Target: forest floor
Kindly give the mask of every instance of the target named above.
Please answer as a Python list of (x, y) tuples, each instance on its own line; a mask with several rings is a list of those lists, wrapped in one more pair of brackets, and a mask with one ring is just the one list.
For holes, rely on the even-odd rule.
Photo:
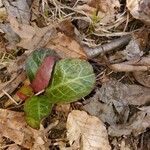
[[(5, 150), (67, 150), (150, 150), (150, 69), (150, 4), (149, 0), (54, 0), (0, 0), (0, 149)], [(70, 103), (58, 104), (54, 105), (50, 114), (41, 120), (39, 129), (32, 129), (25, 120), (24, 103), (28, 100), (17, 93), (20, 93), (30, 98), (34, 95), (42, 95), (45, 90), (40, 93), (34, 93), (28, 88), (31, 84), (27, 76), (25, 68), (26, 62), (32, 52), (42, 48), (47, 50), (52, 49), (59, 55), (60, 59), (79, 59), (88, 61), (92, 65), (96, 79), (94, 86), (90, 94), (75, 101)], [(35, 107), (31, 113), (36, 113)]]

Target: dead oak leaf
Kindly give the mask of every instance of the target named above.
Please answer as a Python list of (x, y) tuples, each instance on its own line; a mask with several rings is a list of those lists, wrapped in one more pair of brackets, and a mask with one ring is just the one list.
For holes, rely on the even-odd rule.
[[(78, 148), (84, 150), (100, 150), (98, 149), (106, 150), (110, 150), (110, 144), (109, 146), (107, 131), (102, 121), (97, 118), (98, 117), (88, 115), (86, 112), (77, 110), (73, 110), (68, 116), (67, 123), (67, 137), (69, 140), (69, 142), (72, 146), (73, 142), (77, 144), (76, 142), (78, 142)], [(79, 142), (80, 140), (80, 144)]]

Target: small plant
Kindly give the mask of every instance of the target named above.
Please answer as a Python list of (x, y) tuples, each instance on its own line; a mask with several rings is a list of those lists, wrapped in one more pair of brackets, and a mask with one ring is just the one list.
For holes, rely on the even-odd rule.
[(89, 94), (92, 90), (94, 86), (95, 82), (95, 75), (93, 71), (93, 69), (89, 62), (85, 60), (79, 59), (64, 59), (60, 60), (58, 56), (54, 51), (46, 49), (40, 49), (35, 51), (34, 51), (27, 60), (26, 65), (26, 69), (27, 75), (31, 83), (31, 87), (32, 87), (35, 93), (45, 90), (44, 94), (39, 96), (35, 96), (28, 98), (25, 102), (24, 109), (26, 116), (26, 120), (29, 125), (34, 128), (38, 129), (40, 124), (41, 120), (49, 115), (51, 111), (53, 105), (57, 103), (68, 103), (73, 102)]

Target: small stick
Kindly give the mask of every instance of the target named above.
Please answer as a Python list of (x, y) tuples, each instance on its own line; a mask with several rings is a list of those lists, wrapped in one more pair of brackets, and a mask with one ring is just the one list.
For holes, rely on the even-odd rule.
[(8, 93), (4, 90), (1, 91), (11, 100), (11, 101), (17, 105), (19, 105)]
[(150, 66), (138, 66), (130, 65), (123, 63), (119, 63), (121, 64), (114, 64), (110, 65), (110, 68), (115, 71), (120, 72), (126, 72), (141, 71), (148, 71), (150, 67)]
[(133, 60), (135, 59), (128, 61), (124, 62), (124, 63), (129, 65), (133, 65), (138, 66), (136, 65), (141, 66), (150, 66), (150, 55), (148, 55), (148, 56), (140, 58), (141, 59), (137, 59)]
[(93, 58), (99, 55), (99, 54), (108, 52), (118, 48), (120, 48), (128, 44), (131, 39), (131, 36), (130, 35), (126, 35), (122, 37), (114, 40), (109, 43), (104, 44), (93, 48), (91, 47), (85, 46), (84, 44), (83, 48), (84, 47), (85, 54), (86, 53), (89, 58)]

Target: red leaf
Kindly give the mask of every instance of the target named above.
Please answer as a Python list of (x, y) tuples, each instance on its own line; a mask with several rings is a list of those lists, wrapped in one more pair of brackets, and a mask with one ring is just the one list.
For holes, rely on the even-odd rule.
[(16, 93), (19, 98), (24, 101), (25, 100), (29, 97), (21, 92), (18, 92)]
[(56, 61), (55, 57), (49, 56), (50, 57), (46, 57), (43, 61), (40, 67), (39, 67), (37, 72), (35, 78), (31, 84), (31, 86), (36, 93), (41, 91), (47, 87), (51, 78), (51, 74), (53, 69), (54, 63), (55, 65), (55, 59)]
[(29, 85), (23, 85), (16, 93), (16, 95), (20, 98), (18, 99), (25, 100), (30, 97), (34, 95), (34, 93), (32, 87)]

